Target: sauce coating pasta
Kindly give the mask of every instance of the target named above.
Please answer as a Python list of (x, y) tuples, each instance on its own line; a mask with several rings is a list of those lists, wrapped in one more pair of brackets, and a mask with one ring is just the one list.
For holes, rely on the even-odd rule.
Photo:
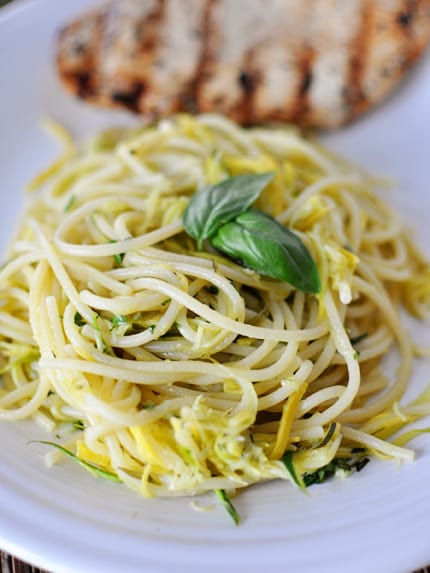
[[(240, 128), (220, 115), (177, 116), (150, 127), (104, 132), (82, 149), (75, 149), (69, 141), (65, 155), (34, 182), (37, 189), (0, 275), (2, 306), (0, 310), (0, 420), (16, 420), (32, 417), (49, 431), (61, 434), (61, 444), (80, 461), (148, 496), (171, 496), (240, 488), (268, 479), (283, 478), (302, 484), (330, 465), (345, 470), (336, 460), (351, 460), (346, 469), (360, 468), (369, 454), (411, 461), (414, 452), (403, 445), (413, 434), (390, 438), (410, 422), (430, 413), (430, 396), (425, 391), (413, 404), (398, 406), (411, 376), (414, 347), (401, 321), (402, 308), (422, 318), (428, 316), (429, 267), (418, 252), (398, 216), (377, 197), (370, 178), (289, 128)], [(275, 176), (255, 204), (299, 236), (317, 263), (322, 288), (318, 294), (308, 294), (246, 268), (211, 249), (198, 252), (195, 241), (184, 232), (182, 215), (193, 192), (237, 174), (274, 172)], [(397, 366), (394, 374), (385, 371), (384, 359), (393, 348)], [(62, 455), (57, 449), (49, 454), (52, 462)]]

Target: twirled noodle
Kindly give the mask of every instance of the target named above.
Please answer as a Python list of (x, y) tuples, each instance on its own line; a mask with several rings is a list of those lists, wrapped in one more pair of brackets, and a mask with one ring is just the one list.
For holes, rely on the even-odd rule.
[[(289, 128), (242, 129), (221, 116), (178, 116), (157, 125), (131, 131), (115, 130), (103, 133), (81, 150), (71, 150), (69, 140), (67, 156), (36, 178), (41, 188), (33, 199), (1, 273), (0, 360), (2, 371), (0, 420), (18, 420), (30, 416), (61, 436), (75, 456), (147, 495), (183, 495), (221, 488), (236, 488), (272, 478), (294, 479), (289, 466), (281, 460), (291, 451), (296, 474), (306, 477), (345, 457), (357, 465), (368, 453), (404, 460), (412, 459), (414, 452), (388, 439), (406, 424), (430, 412), (428, 391), (409, 406), (398, 407), (411, 375), (414, 348), (399, 315), (403, 303), (415, 315), (429, 316), (429, 266), (419, 255), (399, 218), (376, 196), (371, 179)], [(320, 294), (306, 294), (285, 283), (263, 277), (213, 252), (197, 252), (195, 242), (183, 232), (182, 215), (192, 192), (233, 175), (273, 171), (276, 175), (256, 204), (298, 234), (317, 262), (322, 286)], [(384, 358), (393, 348), (398, 361), (397, 372), (384, 371)]]

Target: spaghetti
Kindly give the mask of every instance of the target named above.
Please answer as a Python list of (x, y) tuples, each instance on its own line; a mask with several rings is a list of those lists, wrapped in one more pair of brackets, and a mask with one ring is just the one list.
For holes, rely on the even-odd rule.
[[(104, 132), (82, 149), (73, 149), (69, 140), (65, 156), (35, 181), (38, 186), (0, 276), (2, 306), (0, 312), (1, 421), (32, 417), (49, 431), (62, 434), (62, 445), (78, 460), (150, 497), (194, 494), (210, 490), (230, 490), (277, 477), (300, 483), (342, 458), (353, 460), (347, 469), (358, 466), (368, 454), (411, 461), (414, 452), (403, 446), (408, 437), (392, 438), (402, 427), (430, 412), (428, 391), (407, 406), (398, 406), (411, 376), (414, 348), (399, 315), (402, 306), (421, 317), (428, 313), (429, 267), (416, 250), (398, 217), (376, 196), (371, 179), (289, 128), (242, 128), (217, 115), (177, 116), (145, 128)], [(182, 215), (193, 192), (237, 174), (269, 172), (276, 174), (255, 204), (298, 235), (316, 260), (322, 289), (311, 295), (247, 269), (214, 250), (197, 251), (195, 241), (184, 232)], [(384, 359), (393, 348), (398, 367), (393, 375), (384, 371)], [(57, 449), (49, 454), (52, 462), (65, 452)]]

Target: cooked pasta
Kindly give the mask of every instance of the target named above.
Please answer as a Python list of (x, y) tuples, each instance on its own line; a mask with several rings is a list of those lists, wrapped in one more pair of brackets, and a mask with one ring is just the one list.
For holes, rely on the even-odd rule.
[[(54, 463), (67, 451), (89, 468), (150, 496), (172, 496), (240, 488), (276, 477), (309, 484), (317, 471), (360, 469), (369, 455), (410, 461), (415, 454), (403, 444), (417, 431), (395, 438), (400, 429), (430, 412), (430, 397), (426, 391), (412, 403), (399, 405), (412, 373), (414, 346), (400, 316), (403, 308), (423, 319), (429, 312), (429, 267), (414, 246), (402, 222), (378, 196), (372, 178), (331, 154), (290, 127), (241, 128), (220, 115), (177, 116), (154, 125), (131, 130), (109, 130), (76, 150), (69, 141), (63, 157), (36, 179), (32, 197), (0, 275), (0, 365), (2, 372), (0, 419), (14, 421), (30, 417), (61, 438), (61, 449), (50, 450), (49, 461)], [(322, 289), (308, 294), (287, 283), (261, 275), (209, 247), (197, 251), (196, 241), (184, 232), (183, 213), (192, 195), (199, 189), (240, 174), (271, 172), (275, 175), (254, 204), (296, 234), (310, 252), (317, 266)], [(386, 367), (387, 354), (397, 367)]]

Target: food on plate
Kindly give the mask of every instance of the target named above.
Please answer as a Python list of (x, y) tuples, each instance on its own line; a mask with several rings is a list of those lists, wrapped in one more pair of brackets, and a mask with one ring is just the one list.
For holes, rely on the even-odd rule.
[(410, 381), (415, 347), (401, 315), (405, 309), (420, 318), (429, 318), (429, 266), (418, 252), (400, 218), (379, 198), (373, 178), (336, 157), (292, 128), (245, 128), (214, 114), (178, 115), (150, 126), (104, 131), (80, 149), (57, 127), (67, 146), (61, 160), (37, 176), (32, 198), (0, 274), (2, 307), (0, 313), (0, 419), (13, 421), (31, 417), (51, 433), (50, 462), (66, 454), (98, 476), (121, 482), (147, 496), (178, 496), (214, 490), (233, 513), (229, 491), (280, 477), (304, 487), (333, 475), (361, 469), (371, 456), (411, 461), (415, 453), (404, 444), (422, 430), (402, 429), (430, 412), (430, 392), (423, 384), (410, 404), (399, 404)]
[(104, 4), (65, 26), (60, 35), (57, 50), (57, 65), (59, 76), (68, 90), (83, 99), (102, 106), (126, 108), (153, 120), (177, 112), (219, 112), (244, 125), (273, 121), (286, 121), (319, 128), (334, 128), (352, 121), (386, 97), (397, 85), (428, 44), (430, 36), (430, 0), (391, 0), (382, 2), (319, 0), (217, 0), (120, 0)]

